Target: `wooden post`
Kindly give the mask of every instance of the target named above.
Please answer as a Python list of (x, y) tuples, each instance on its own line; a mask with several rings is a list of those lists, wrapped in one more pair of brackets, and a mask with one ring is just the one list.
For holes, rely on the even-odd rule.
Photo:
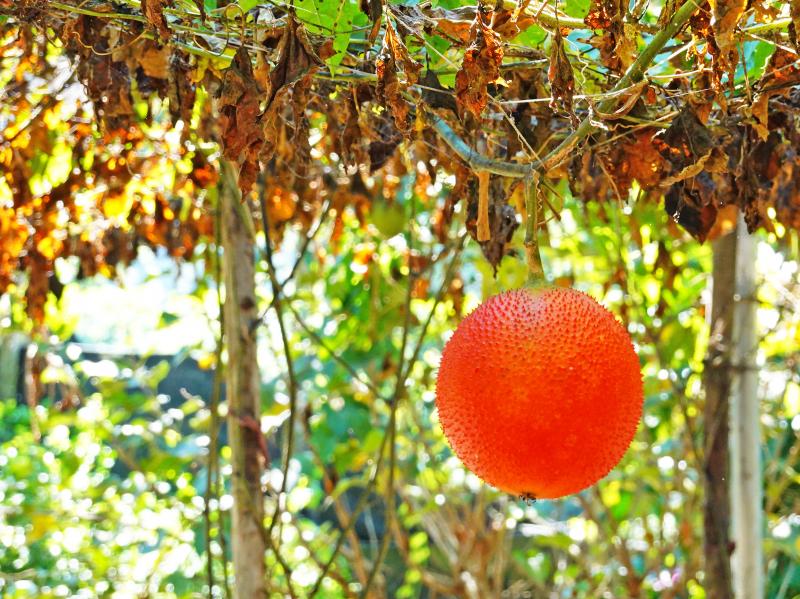
[(713, 249), (713, 269), (712, 300), (710, 314), (710, 336), (704, 376), (705, 395), (704, 418), (704, 451), (703, 478), (705, 498), (704, 505), (704, 525), (705, 589), (707, 599), (730, 599), (733, 593), (730, 560), (731, 546), (729, 534), (730, 521), (729, 472), (729, 402), (731, 387), (730, 351), (731, 347), (737, 249), (735, 234), (731, 233), (715, 241)]
[(233, 512), (231, 538), (235, 581), (234, 594), (235, 599), (267, 599), (265, 562), (266, 540), (264, 525), (264, 506), (260, 480), (263, 469), (260, 430), (260, 382), (256, 350), (255, 329), (252, 325), (258, 318), (255, 290), (254, 239), (245, 217), (246, 213), (241, 203), (236, 172), (228, 161), (221, 159), (220, 195), (225, 289), (224, 320), (226, 334), (227, 362), (226, 378), (228, 411), (227, 421), (232, 467)]

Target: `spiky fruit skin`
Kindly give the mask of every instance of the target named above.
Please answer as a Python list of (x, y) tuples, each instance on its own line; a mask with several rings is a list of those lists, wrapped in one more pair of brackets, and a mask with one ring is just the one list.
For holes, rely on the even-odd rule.
[(574, 289), (548, 287), (510, 291), (491, 297), (462, 321), (444, 348), (436, 385), (436, 402), (442, 428), (455, 453), (469, 469), (486, 482), (512, 494), (538, 498), (555, 498), (578, 492), (602, 479), (623, 457), (635, 433), (642, 412), (643, 392), (640, 365), (629, 335), (615, 316), (589, 296)]

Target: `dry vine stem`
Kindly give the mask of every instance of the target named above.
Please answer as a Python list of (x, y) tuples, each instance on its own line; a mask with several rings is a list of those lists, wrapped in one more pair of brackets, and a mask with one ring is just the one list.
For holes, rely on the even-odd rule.
[(456, 154), (475, 171), (485, 170), (498, 175), (520, 178), (528, 177), (538, 170), (545, 174), (563, 161), (578, 143), (598, 128), (596, 117), (602, 114), (612, 114), (617, 108), (622, 92), (641, 81), (647, 68), (670, 39), (683, 27), (699, 8), (698, 0), (687, 0), (675, 13), (669, 23), (654, 36), (651, 41), (608, 94), (606, 99), (599, 103), (594, 114), (590, 114), (582, 120), (575, 130), (544, 158), (526, 164), (492, 159), (475, 150), (462, 140), (441, 117), (429, 111), (427, 115), (432, 125), (437, 132)]

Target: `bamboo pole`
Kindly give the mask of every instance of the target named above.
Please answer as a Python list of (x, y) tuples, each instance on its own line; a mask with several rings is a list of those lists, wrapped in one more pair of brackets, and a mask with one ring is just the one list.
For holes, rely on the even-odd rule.
[(739, 599), (764, 599), (764, 589), (762, 534), (763, 522), (762, 509), (763, 497), (760, 452), (761, 447), (759, 402), (757, 394), (758, 378), (756, 355), (758, 344), (756, 337), (756, 241), (749, 233), (740, 214), (736, 236), (736, 272), (733, 321), (733, 337), (732, 356), (734, 380), (731, 401), (731, 427), (730, 436), (731, 470), (730, 491), (732, 514), (732, 536), (734, 547), (732, 566), (735, 597)]
[(703, 476), (704, 498), (703, 512), (704, 520), (704, 550), (705, 590), (707, 599), (732, 599), (730, 524), (729, 468), (729, 403), (731, 387), (730, 349), (732, 340), (733, 304), (735, 292), (736, 252), (736, 235), (731, 233), (716, 240), (713, 247), (712, 297), (710, 313), (710, 335), (704, 375), (705, 401), (703, 414), (704, 430)]

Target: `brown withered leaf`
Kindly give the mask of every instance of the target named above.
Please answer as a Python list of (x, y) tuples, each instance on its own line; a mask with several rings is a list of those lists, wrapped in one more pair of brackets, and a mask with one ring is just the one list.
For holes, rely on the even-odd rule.
[[(477, 11), (475, 6), (464, 6), (451, 9), (446, 9), (439, 7), (431, 9), (427, 8), (423, 11), (415, 9), (420, 18), (416, 18), (417, 29), (424, 28), (425, 32), (435, 28), (438, 33), (461, 44), (469, 44), (472, 40), (472, 31)], [(514, 10), (510, 10), (496, 6), (491, 18), (491, 26), (493, 31), (505, 40), (514, 38), (534, 24), (535, 20), (532, 15), (522, 10), (528, 4), (528, 0), (524, 0)], [(403, 13), (408, 13), (408, 9), (404, 9)]]
[(479, 118), (488, 103), (488, 85), (500, 79), (500, 67), (503, 57), (503, 48), (499, 37), (490, 27), (485, 24), (484, 19), (492, 20), (478, 11), (470, 29), (470, 45), (464, 55), (462, 65), (456, 75), (455, 88), (457, 103), (463, 108)]
[[(410, 128), (410, 106), (403, 96), (403, 92), (411, 85), (417, 82), (421, 65), (411, 57), (405, 45), (390, 23), (387, 23), (381, 52), (376, 61), (376, 71), (378, 82), (376, 89), (376, 94), (380, 102), (389, 109), (399, 130), (405, 132)], [(404, 74), (403, 80), (397, 75)]]
[(519, 224), (517, 220), (515, 208), (508, 204), (502, 178), (498, 177), (492, 178), (489, 187), (489, 204), (488, 215), (490, 236), (486, 241), (479, 241), (478, 237), (479, 201), (478, 197), (479, 193), (476, 178), (473, 177), (467, 187), (468, 198), (466, 227), (470, 236), (479, 242), (482, 252), (495, 271), (503, 257), (509, 253), (509, 245)]
[(776, 96), (784, 96), (790, 93), (793, 86), (800, 85), (800, 56), (778, 47), (769, 60), (767, 66), (758, 86), (759, 90), (754, 99), (751, 109), (754, 120), (753, 126), (762, 140), (766, 140), (769, 133), (769, 99)]
[(604, 201), (610, 199), (623, 200), (628, 197), (628, 193), (634, 179), (644, 191), (656, 188), (661, 181), (665, 162), (652, 140), (655, 130), (651, 128), (644, 128), (634, 132), (621, 143), (599, 147), (595, 150), (582, 152), (570, 165), (570, 187), (575, 195), (586, 201)]
[(114, 47), (109, 39), (108, 32), (103, 19), (86, 16), (81, 16), (66, 23), (63, 35), (69, 46), (79, 57), (77, 68), (78, 77), (85, 86), (88, 96), (94, 105), (105, 133), (110, 134), (127, 131), (133, 114), (133, 100), (131, 94), (131, 78), (130, 71), (124, 59), (114, 60)]
[(621, 12), (620, 10), (620, 0), (592, 0), (589, 11), (584, 19), (585, 24), (592, 29), (602, 29), (606, 30), (611, 29), (613, 23), (618, 20), (620, 14), (624, 15), (627, 7), (627, 2)]
[(368, 16), (373, 24), (373, 26), (368, 37), (370, 43), (374, 42), (380, 29), (381, 19), (383, 12), (383, 3), (379, 0), (359, 0), (359, 6), (362, 12)]
[(800, 52), (800, 42), (798, 42), (798, 36), (800, 36), (800, 0), (789, 0), (789, 9), (792, 21), (790, 25), (790, 36), (797, 51)]
[(198, 187), (203, 189), (208, 188), (217, 183), (219, 177), (217, 172), (208, 161), (206, 155), (198, 150), (194, 154), (192, 158), (192, 170), (187, 177)]
[(709, 230), (706, 237), (706, 241), (713, 241), (729, 233), (735, 229), (737, 225), (739, 210), (738, 206), (732, 204), (728, 204), (719, 209), (717, 212), (714, 224)]
[(772, 188), (769, 195), (773, 199), (778, 220), (787, 227), (800, 231), (800, 159), (796, 155), (784, 161), (777, 176), (774, 178)]
[(714, 146), (714, 140), (708, 128), (702, 124), (690, 107), (685, 107), (673, 121), (667, 130), (653, 138), (654, 143), (671, 168), (666, 177), (660, 184), (665, 187), (698, 174), (709, 157)]
[[(618, 38), (614, 33), (607, 31), (602, 35), (593, 37), (589, 39), (589, 43), (599, 50), (601, 63), (610, 70), (616, 72), (624, 71), (632, 61), (632, 56), (627, 38), (621, 38), (623, 42), (621, 49), (618, 44)], [(622, 53), (619, 52), (622, 48)]]
[(405, 76), (407, 85), (413, 85), (418, 81), (420, 72), (422, 65), (412, 58), (402, 40), (390, 23), (387, 23), (386, 30), (386, 36), (391, 50), (396, 62), (400, 67)]
[(12, 280), (12, 276), (17, 269), (19, 257), (25, 246), (29, 236), (28, 225), (20, 219), (17, 213), (13, 208), (0, 205), (0, 293), (4, 293)]
[(249, 55), (245, 47), (241, 46), (234, 57), (231, 65), (224, 73), (218, 96), (220, 139), (224, 156), (240, 166), (240, 175), (239, 184), (243, 193), (247, 193), (254, 183), (257, 170), (258, 154), (263, 143), (261, 124), (260, 98)]
[[(604, 152), (597, 150), (577, 153), (569, 166), (568, 183), (573, 196), (585, 202), (601, 202), (609, 200), (620, 200), (627, 192), (631, 182), (631, 178), (625, 167), (617, 167), (621, 161), (618, 151), (613, 148)], [(609, 165), (613, 166), (610, 171)]]
[(171, 49), (169, 45), (160, 46), (151, 40), (146, 39), (134, 47), (134, 50), (129, 58), (129, 65), (133, 63), (138, 65), (148, 77), (163, 79), (167, 79), (171, 52)]
[(435, 72), (429, 69), (421, 79), (422, 88), (422, 100), (431, 108), (442, 108), (447, 109), (455, 113), (457, 112), (457, 102), (451, 93), (443, 87), (438, 77)]
[(748, 9), (752, 9), (754, 12), (755, 20), (760, 23), (773, 21), (779, 16), (780, 10), (779, 3), (772, 2), (772, 0), (749, 0), (748, 5)]
[(143, 13), (148, 22), (158, 33), (162, 39), (167, 40), (172, 36), (165, 16), (163, 12), (168, 0), (141, 0), (141, 5)]
[[(278, 56), (276, 65), (269, 74), (269, 86), (264, 114), (262, 132), (264, 143), (259, 157), (264, 162), (272, 157), (276, 148), (275, 141), (278, 137), (279, 121), (278, 117), (285, 108), (288, 101), (292, 101), (293, 124), (294, 134), (300, 135), (307, 126), (305, 112), (307, 94), (314, 73), (333, 52), (331, 40), (314, 42), (294, 14), (290, 12), (282, 35), (276, 49)], [(309, 151), (307, 140), (296, 139), (301, 144), (300, 158)]]
[[(512, 39), (520, 34), (536, 23), (536, 20), (526, 12), (520, 11), (517, 15), (515, 11), (503, 9), (495, 12), (492, 24), (492, 28), (502, 39), (507, 40)], [(516, 5), (520, 8), (526, 4), (524, 0)]]
[(470, 43), (472, 39), (472, 31), (476, 17), (476, 12), (475, 7), (470, 6), (468, 7), (461, 7), (450, 10), (439, 7), (428, 11), (428, 13), (435, 24), (437, 31), (447, 38), (452, 39), (464, 44)]
[(381, 124), (377, 134), (378, 139), (370, 142), (368, 149), (368, 154), (370, 162), (370, 173), (374, 172), (385, 165), (394, 155), (397, 148), (403, 140), (402, 136), (388, 119), (384, 119)]
[(381, 103), (389, 109), (399, 130), (404, 132), (410, 129), (410, 106), (403, 97), (402, 90), (397, 73), (395, 59), (385, 47), (376, 60), (376, 71), (378, 82), (376, 88), (376, 94)]
[(551, 87), (552, 99), (550, 104), (552, 108), (556, 108), (560, 103), (564, 110), (574, 117), (572, 105), (574, 90), (574, 76), (570, 62), (565, 50), (561, 30), (556, 28), (551, 45), (550, 61), (548, 71), (548, 77)]
[(625, 158), (625, 165), (629, 172), (631, 177), (637, 181), (642, 188), (646, 190), (655, 187), (661, 180), (664, 160), (652, 140), (654, 133), (653, 129), (645, 128), (635, 132), (631, 141), (626, 141), (622, 147)]
[(719, 70), (729, 71), (733, 81), (733, 73), (738, 63), (738, 57), (737, 42), (735, 38), (735, 30), (745, 11), (749, 0), (709, 0), (712, 10), (712, 16), (711, 25), (713, 29), (716, 44), (719, 50)]
[(680, 181), (671, 186), (664, 197), (664, 207), (667, 214), (693, 236), (700, 241), (705, 241), (717, 218), (717, 205), (707, 200), (712, 190), (708, 187), (714, 183), (707, 175)]
[(196, 87), (190, 76), (191, 66), (185, 54), (173, 47), (170, 57), (168, 70), (167, 95), (169, 99), (169, 110), (174, 121), (180, 119), (188, 124), (191, 119), (196, 97)]
[(679, 5), (682, 4), (679, 0), (664, 0), (662, 8), (657, 23), (659, 27), (665, 27), (670, 21), (676, 12)]
[(270, 88), (267, 98), (267, 107), (271, 105), (281, 91), (297, 82), (301, 79), (312, 75), (314, 70), (324, 64), (324, 59), (331, 55), (333, 46), (325, 45), (316, 50), (312, 44), (305, 29), (297, 20), (294, 13), (290, 13), (283, 34), (277, 48), (279, 57), (277, 63), (270, 73)]
[[(703, 72), (697, 79), (708, 79), (710, 88), (716, 99), (722, 107), (727, 101), (726, 96), (722, 93), (722, 78), (725, 73), (735, 68), (737, 56), (735, 46), (725, 51), (721, 51), (716, 38), (716, 33), (712, 19), (712, 12), (709, 2), (706, 0), (701, 3), (700, 9), (691, 17), (689, 24), (692, 32), (696, 37), (705, 40), (706, 44), (696, 44), (687, 51), (687, 57), (694, 57), (696, 65), (706, 65), (707, 61), (706, 55), (711, 55), (711, 67), (710, 72), (707, 66), (703, 66)], [(730, 82), (734, 80), (733, 73), (731, 73)]]

